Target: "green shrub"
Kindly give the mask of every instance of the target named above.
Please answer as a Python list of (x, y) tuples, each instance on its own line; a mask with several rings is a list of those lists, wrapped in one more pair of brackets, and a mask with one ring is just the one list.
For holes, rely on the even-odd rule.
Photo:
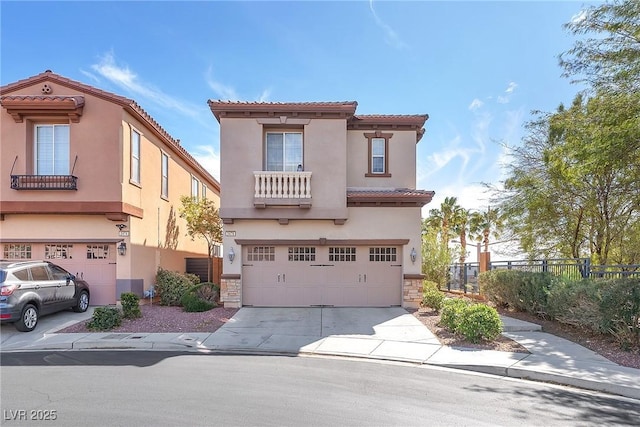
[(105, 307), (99, 307), (95, 309), (91, 320), (87, 324), (88, 329), (104, 331), (105, 330), (110, 330), (121, 325), (122, 313), (118, 308), (110, 306)]
[(502, 333), (502, 323), (498, 313), (495, 309), (484, 304), (472, 304), (463, 308), (457, 319), (457, 324), (455, 328), (455, 332), (461, 335), (467, 340), (473, 343), (477, 343), (483, 340), (491, 341), (497, 338)]
[(191, 291), (195, 292), (197, 296), (206, 301), (214, 303), (219, 300), (220, 290), (219, 286), (211, 282), (202, 282), (192, 287)]
[(566, 324), (594, 331), (599, 331), (602, 323), (602, 317), (600, 311), (600, 302), (601, 298), (599, 285), (593, 280), (586, 279), (577, 281), (560, 281), (550, 290), (547, 301), (547, 315), (556, 321)]
[(120, 297), (121, 305), (122, 303), (123, 317), (129, 319), (138, 318), (142, 316), (141, 311), (139, 305), (139, 298), (136, 294), (129, 292), (121, 293)]
[(156, 290), (160, 298), (160, 305), (176, 306), (180, 305), (181, 298), (188, 289), (199, 281), (199, 279), (196, 275), (190, 274), (183, 274), (166, 270), (159, 268), (156, 277)]
[(182, 296), (181, 301), (184, 311), (189, 312), (202, 312), (210, 310), (216, 306), (216, 302), (210, 302), (200, 298), (195, 293), (187, 292)]
[(450, 298), (444, 300), (441, 312), (440, 325), (452, 332), (455, 332), (459, 321), (458, 319), (463, 311), (469, 304), (466, 300), (459, 298)]
[(608, 280), (598, 281), (600, 288), (600, 312), (601, 316), (600, 331), (613, 335), (622, 348), (630, 348), (631, 346), (640, 344), (640, 279), (610, 279)]
[(434, 289), (439, 290), (439, 286), (437, 282), (427, 280), (423, 280), (423, 292), (427, 291), (429, 289)]
[(537, 315), (545, 315), (547, 307), (547, 297), (552, 287), (561, 280), (548, 273), (530, 272), (515, 270), (492, 270), (480, 274), (478, 281), (482, 293), (492, 302), (499, 306), (509, 307), (519, 311), (525, 311)]
[(433, 287), (429, 287), (424, 290), (423, 293), (422, 305), (425, 307), (431, 308), (437, 312), (441, 310), (445, 299), (445, 295), (437, 289)]
[(207, 311), (217, 306), (216, 300), (217, 300), (219, 293), (219, 288), (216, 284), (209, 282), (204, 282), (192, 286), (181, 296), (181, 304), (185, 312), (198, 312)]

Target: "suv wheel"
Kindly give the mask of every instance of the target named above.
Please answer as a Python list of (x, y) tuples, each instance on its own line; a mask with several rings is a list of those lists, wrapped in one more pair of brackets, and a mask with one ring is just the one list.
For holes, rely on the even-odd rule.
[(36, 327), (38, 320), (39, 315), (38, 310), (36, 306), (32, 304), (26, 304), (22, 311), (20, 318), (15, 325), (16, 329), (23, 332), (30, 332)]
[(77, 301), (77, 305), (73, 307), (73, 311), (81, 313), (86, 311), (88, 309), (89, 303), (89, 295), (87, 291), (81, 291), (80, 295), (78, 297)]

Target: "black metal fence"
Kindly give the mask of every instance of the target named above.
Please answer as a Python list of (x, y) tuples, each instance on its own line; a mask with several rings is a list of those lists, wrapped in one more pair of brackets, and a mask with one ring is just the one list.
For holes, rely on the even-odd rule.
[[(545, 272), (572, 280), (578, 280), (584, 278), (640, 278), (640, 264), (592, 265), (589, 258), (580, 258), (576, 259), (561, 259), (527, 260), (494, 261), (490, 263), (490, 270), (504, 269), (537, 272)], [(478, 285), (479, 263), (475, 262), (462, 264), (458, 263), (450, 265), (447, 284), (447, 289), (473, 293), (479, 293)]]

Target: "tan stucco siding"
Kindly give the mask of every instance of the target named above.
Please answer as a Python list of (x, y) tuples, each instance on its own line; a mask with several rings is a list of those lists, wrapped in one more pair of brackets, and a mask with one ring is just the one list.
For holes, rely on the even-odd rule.
[(349, 130), (347, 147), (349, 167), (347, 171), (347, 182), (349, 187), (359, 187), (407, 188), (416, 189), (416, 131), (383, 131), (394, 135), (389, 139), (388, 170), (392, 177), (367, 177), (369, 162), (368, 141), (364, 134), (374, 132), (370, 130)]
[(250, 218), (261, 219), (276, 218), (280, 215), (293, 219), (319, 219), (344, 218), (346, 214), (346, 171), (347, 167), (346, 138), (346, 120), (325, 119), (309, 120), (304, 126), (292, 127), (269, 125), (268, 130), (303, 130), (303, 151), (304, 171), (312, 173), (311, 183), (312, 197), (310, 209), (286, 208), (254, 209), (254, 190), (255, 184), (254, 171), (264, 171), (264, 135), (267, 128), (254, 119), (240, 119), (230, 118), (221, 120), (221, 158), (224, 159), (221, 168), (221, 182), (225, 183), (222, 192), (221, 216), (229, 218)]
[[(33, 193), (29, 191), (10, 191), (10, 174), (21, 175), (34, 174), (34, 129), (37, 124), (70, 124), (69, 173), (78, 177), (77, 191), (67, 191), (64, 196), (67, 201), (120, 201), (121, 189), (119, 183), (120, 145), (120, 127), (121, 107), (96, 97), (68, 89), (60, 85), (54, 85), (55, 95), (82, 95), (85, 99), (83, 114), (78, 123), (70, 123), (68, 117), (61, 115), (39, 115), (35, 117), (26, 117), (22, 123), (16, 123), (4, 108), (0, 113), (0, 136), (2, 143), (2, 155), (0, 161), (0, 185), (3, 201), (28, 201), (33, 199)], [(38, 201), (60, 201), (60, 193), (51, 191), (38, 193)], [(41, 84), (12, 93), (12, 95), (41, 95)]]

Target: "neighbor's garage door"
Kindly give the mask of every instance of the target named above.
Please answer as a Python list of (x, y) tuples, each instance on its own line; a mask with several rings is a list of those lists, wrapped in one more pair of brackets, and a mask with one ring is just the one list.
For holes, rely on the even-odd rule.
[(392, 306), (401, 304), (401, 283), (402, 267), (400, 261), (400, 247), (330, 246), (250, 246), (243, 249), (243, 305), (264, 306), (287, 306), (291, 307), (308, 306)]
[(83, 279), (89, 284), (91, 297), (90, 298), (90, 305), (107, 305), (116, 303), (115, 287), (116, 279), (116, 249), (114, 244), (73, 243), (75, 244), (44, 244), (45, 259), (61, 267)]

